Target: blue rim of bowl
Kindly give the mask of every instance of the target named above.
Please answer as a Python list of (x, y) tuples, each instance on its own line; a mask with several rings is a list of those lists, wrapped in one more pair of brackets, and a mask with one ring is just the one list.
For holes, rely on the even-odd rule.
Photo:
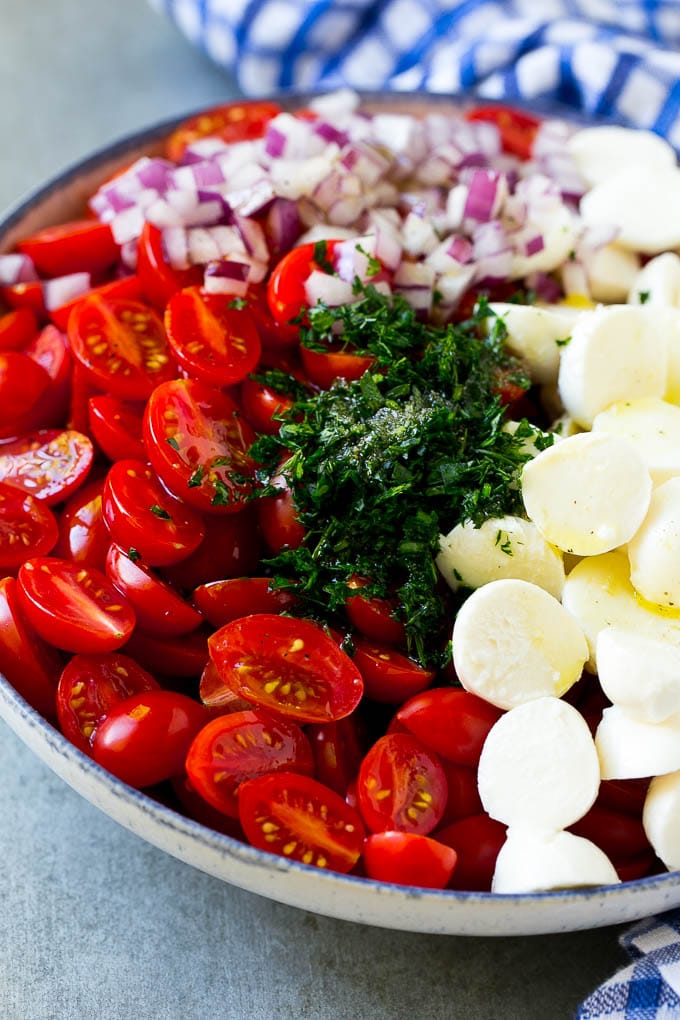
[[(520, 905), (547, 901), (556, 904), (587, 900), (611, 899), (664, 886), (680, 886), (680, 871), (666, 872), (616, 884), (531, 893), (504, 894), (446, 889), (433, 889), (387, 883), (364, 877), (327, 871), (257, 849), (239, 840), (211, 829), (116, 778), (70, 742), (61, 732), (29, 705), (4, 676), (0, 673), (0, 707), (5, 704), (34, 730), (39, 731), (47, 746), (75, 766), (101, 789), (106, 789), (118, 799), (133, 805), (137, 811), (168, 829), (193, 839), (245, 864), (284, 874), (294, 873), (312, 876), (322, 882), (359, 889), (369, 887), (375, 891), (403, 895), (405, 899), (424, 899), (433, 903), (504, 903)], [(22, 198), (0, 218), (0, 250), (4, 238), (33, 209), (69, 183), (135, 151), (162, 141), (179, 124), (202, 111), (203, 107), (122, 137), (63, 168), (45, 183)], [(468, 94), (361, 92), (363, 103), (405, 100), (466, 107), (482, 102), (489, 106), (506, 104)], [(555, 102), (516, 103), (511, 106), (541, 115), (562, 118), (585, 125), (595, 123), (594, 119)], [(270, 98), (291, 109), (303, 106), (321, 92), (282, 94)], [(598, 117), (596, 123), (616, 124), (622, 121)], [(12, 729), (9, 718), (4, 719)]]

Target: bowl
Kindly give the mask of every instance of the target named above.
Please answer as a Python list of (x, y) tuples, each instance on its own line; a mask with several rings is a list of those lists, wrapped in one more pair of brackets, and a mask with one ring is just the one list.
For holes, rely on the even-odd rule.
[[(78, 793), (130, 831), (169, 854), (221, 880), (268, 898), (331, 917), (398, 930), (437, 934), (495, 936), (566, 932), (627, 922), (680, 905), (680, 872), (665, 873), (613, 886), (519, 895), (430, 890), (388, 884), (324, 871), (260, 851), (207, 828), (116, 779), (70, 743), (59, 731), (32, 709), (5, 679), (0, 676), (0, 716), (34, 753)], [(142, 153), (155, 154), (176, 122), (168, 121), (114, 143), (60, 174), (26, 199), (0, 222), (0, 253), (9, 250), (21, 237), (79, 214), (84, 202), (101, 180)], [(363, 100), (374, 107), (417, 111), (435, 103), (441, 110), (461, 105), (443, 96), (366, 96)], [(305, 101), (283, 100), (290, 109)]]

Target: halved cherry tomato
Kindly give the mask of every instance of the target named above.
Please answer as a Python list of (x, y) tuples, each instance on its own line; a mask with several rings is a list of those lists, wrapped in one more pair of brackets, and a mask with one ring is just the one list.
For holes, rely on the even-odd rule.
[(136, 788), (143, 788), (154, 785), (182, 773), (187, 751), (193, 739), (205, 722), (205, 708), (185, 695), (169, 690), (152, 690), (133, 695), (111, 708), (96, 728), (92, 742), (92, 751), (95, 761), (124, 782)]
[(229, 386), (242, 381), (257, 365), (261, 352), (260, 339), (252, 317), (247, 309), (232, 307), (225, 296), (205, 293), (198, 287), (190, 287), (175, 293), (170, 299), (165, 311), (165, 327), (170, 345), (178, 362), (188, 374), (211, 385)]
[(415, 695), (397, 711), (397, 719), (426, 746), (452, 762), (474, 768), (478, 765), (483, 745), (491, 728), (504, 712), (464, 689), (434, 688)]
[(0, 449), (0, 479), (23, 489), (49, 506), (64, 500), (82, 484), (90, 469), (93, 457), (92, 443), (87, 437), (73, 430), (46, 429), (27, 434), (2, 445)]
[(368, 828), (374, 833), (390, 829), (427, 835), (438, 825), (444, 813), (447, 800), (447, 787), (444, 771), (437, 757), (415, 738), (408, 734), (393, 733), (380, 738), (368, 751), (360, 768), (357, 786), (359, 809)]
[(615, 811), (636, 816), (641, 816), (651, 780), (643, 777), (643, 779), (613, 780), (603, 780), (600, 784), (597, 801), (601, 805)]
[(476, 769), (458, 765), (442, 757), (440, 761), (446, 777), (448, 794), (445, 811), (439, 824), (442, 828), (459, 819), (484, 812), (479, 793)]
[(148, 568), (137, 563), (112, 543), (109, 550), (106, 563), (106, 573), (110, 581), (127, 599), (134, 610), (138, 626), (148, 633), (160, 635), (184, 635), (197, 628), (202, 623), (202, 616), (166, 584), (153, 574)]
[[(16, 415), (6, 421), (0, 428), (0, 438), (17, 437), (40, 428), (58, 427), (63, 421), (69, 406), (70, 389), (72, 370), (72, 360), (63, 336), (53, 325), (49, 324), (30, 340), (21, 353), (21, 357), (27, 357), (42, 371), (46, 373), (48, 384), (42, 391), (40, 395), (24, 413)], [(36, 372), (31, 368), (29, 375)]]
[(38, 712), (49, 719), (54, 718), (57, 683), (62, 666), (62, 660), (58, 653), (37, 634), (27, 618), (19, 602), (17, 583), (13, 577), (6, 577), (0, 580), (0, 671), (24, 699)]
[(68, 427), (72, 428), (91, 437), (88, 412), (89, 400), (93, 397), (102, 393), (101, 388), (92, 385), (84, 369), (78, 361), (74, 361), (72, 377), (71, 396), (69, 407)]
[(71, 350), (92, 384), (124, 400), (145, 400), (156, 386), (175, 377), (177, 373), (161, 320), (155, 311), (140, 302), (118, 298), (104, 298), (93, 292), (77, 303), (68, 319), (68, 334)]
[(133, 657), (146, 669), (154, 673), (162, 674), (168, 677), (200, 678), (208, 660), (208, 634), (202, 627), (183, 636), (163, 636), (148, 634), (137, 628), (123, 649), (124, 653)]
[(166, 144), (167, 157), (174, 162), (180, 162), (188, 146), (205, 137), (215, 136), (228, 143), (257, 139), (262, 137), (269, 121), (281, 112), (281, 107), (275, 102), (257, 100), (226, 104), (204, 111), (186, 120), (172, 133)]
[(253, 474), (253, 465), (247, 453), (255, 437), (250, 427), (243, 419), (236, 404), (220, 390), (198, 381), (182, 379), (164, 383), (155, 389), (147, 405), (144, 421), (144, 440), (149, 460), (164, 483), (176, 496), (206, 513), (232, 513), (240, 509), (251, 488), (247, 479)]
[(177, 291), (187, 287), (200, 284), (203, 278), (203, 266), (194, 266), (187, 270), (174, 270), (167, 262), (163, 248), (162, 235), (160, 230), (146, 221), (142, 230), (138, 245), (138, 256), (137, 273), (144, 298), (159, 311), (163, 312), (171, 296)]
[[(53, 385), (63, 390), (68, 388), (70, 381), (72, 369), (72, 361), (64, 334), (52, 324), (48, 324), (33, 338), (29, 342), (24, 349), (24, 353), (42, 367), (47, 373)], [(62, 395), (62, 405), (64, 412), (68, 404), (65, 391)]]
[(271, 435), (278, 433), (282, 423), (274, 418), (293, 407), (293, 399), (289, 396), (279, 393), (272, 387), (259, 382), (252, 378), (246, 378), (241, 385), (240, 397), (243, 414), (256, 432)]
[[(251, 507), (245, 507), (242, 511), (224, 516), (206, 516), (203, 521), (205, 535), (200, 545), (190, 556), (178, 563), (163, 569), (163, 575), (174, 587), (182, 589), (193, 589), (198, 586), (227, 578), (233, 578), (249, 574), (256, 570), (259, 560), (261, 543), (256, 520)], [(242, 612), (235, 615), (245, 615), (249, 611), (245, 605)]]
[(202, 519), (191, 507), (167, 493), (160, 484), (153, 471), (141, 461), (121, 460), (112, 465), (107, 475), (102, 495), (102, 509), (104, 520), (114, 542), (125, 551), (134, 550), (146, 565), (159, 566), (175, 563), (186, 557), (198, 547), (205, 532)]
[(46, 320), (48, 315), (45, 305), (41, 281), (36, 281), (4, 286), (0, 288), (0, 296), (5, 304), (14, 309), (30, 308), (34, 313), (40, 323)]
[(458, 857), (456, 868), (451, 881), (451, 887), (459, 890), (482, 891), (490, 891), (495, 868), (496, 860), (506, 837), (506, 827), (486, 814), (476, 814), (461, 819), (435, 833), (434, 838), (456, 850)]
[(299, 328), (296, 324), (279, 323), (272, 317), (267, 300), (266, 291), (261, 285), (256, 285), (249, 288), (246, 298), (249, 310), (254, 319), (260, 338), (263, 350), (270, 352), (284, 352), (291, 351), (299, 345)]
[(303, 367), (309, 378), (314, 384), (322, 389), (330, 389), (334, 382), (339, 378), (349, 381), (358, 379), (375, 364), (376, 358), (370, 355), (364, 355), (348, 350), (343, 350), (339, 347), (325, 351), (318, 351), (302, 346), (300, 352)]
[(245, 836), (238, 819), (229, 817), (218, 811), (206, 802), (195, 790), (189, 778), (185, 774), (171, 778), (171, 783), (173, 791), (179, 802), (182, 811), (190, 818), (211, 830), (216, 831), (235, 839), (245, 842)]
[(440, 889), (445, 888), (451, 879), (457, 863), (457, 854), (455, 850), (433, 838), (409, 832), (387, 831), (368, 835), (364, 845), (364, 863), (367, 876), (375, 880), (403, 885)]
[(7, 573), (13, 572), (18, 569), (27, 557), (45, 555), (53, 549), (57, 541), (59, 532), (56, 518), (47, 506), (15, 486), (0, 481), (0, 571)]
[(356, 777), (366, 749), (366, 738), (365, 729), (357, 713), (357, 711), (339, 721), (307, 725), (306, 732), (312, 746), (316, 767), (316, 778), (325, 785), (345, 797), (350, 784)]
[(0, 316), (0, 350), (23, 350), (38, 332), (38, 323), (36, 315), (30, 307), (14, 309)]
[(281, 490), (280, 495), (263, 497), (257, 501), (258, 519), (264, 540), (274, 555), (278, 555), (284, 548), (297, 549), (304, 539), (306, 532), (304, 526), (300, 523), (292, 492), (284, 475), (279, 475), (272, 478), (272, 485)]
[[(267, 298), (271, 314), (276, 323), (283, 325), (290, 325), (291, 321), (305, 311), (308, 306), (305, 288), (305, 283), (313, 271), (327, 271), (328, 265), (333, 263), (334, 248), (340, 242), (336, 240), (328, 240), (316, 244), (312, 242), (297, 246), (281, 259), (272, 272), (268, 283)], [(317, 259), (321, 259), (323, 266)]]
[(32, 236), (17, 243), (18, 250), (30, 257), (41, 276), (54, 277), (82, 271), (94, 273), (109, 268), (118, 260), (119, 247), (114, 240), (110, 226), (95, 219), (65, 223), (44, 229)]
[(36, 410), (38, 419), (31, 427), (39, 427), (39, 403), (50, 384), (50, 378), (44, 368), (22, 352), (11, 350), (0, 351), (0, 428), (4, 430), (8, 427), (12, 427), (15, 420)]
[(369, 582), (354, 575), (347, 584), (352, 593), (347, 597), (345, 604), (346, 613), (353, 626), (368, 638), (382, 644), (403, 644), (405, 640), (405, 630), (403, 622), (398, 618), (399, 603), (396, 598), (384, 598), (363, 595), (359, 592)]
[(104, 571), (106, 558), (110, 542), (110, 536), (103, 519), (102, 510), (102, 499), (103, 479), (97, 479), (86, 484), (70, 497), (62, 511), (59, 520), (59, 540), (54, 551), (54, 555)]
[(266, 711), (252, 709), (221, 716), (208, 723), (194, 738), (186, 758), (186, 770), (196, 791), (215, 808), (230, 816), (238, 817), (238, 789), (241, 783), (256, 776), (282, 771), (297, 772), (311, 776), (314, 772), (314, 761), (309, 741), (300, 728), (293, 721), (275, 717)]
[(292, 772), (278, 772), (245, 781), (239, 788), (239, 817), (248, 840), (254, 847), (317, 867), (343, 873), (351, 871), (361, 855), (364, 833), (364, 828), (360, 816), (337, 794), (312, 778)]
[(62, 733), (85, 754), (91, 755), (91, 743), (97, 727), (113, 706), (134, 694), (159, 688), (157, 681), (134, 660), (118, 652), (98, 655), (75, 655), (62, 671), (57, 688), (57, 714)]
[(105, 455), (112, 461), (124, 459), (146, 460), (146, 453), (142, 439), (143, 413), (143, 406), (121, 401), (109, 395), (98, 395), (88, 399), (88, 417), (90, 429), (95, 440)]
[(420, 666), (413, 660), (386, 646), (374, 644), (364, 639), (354, 638), (354, 646), (353, 659), (363, 678), (366, 697), (376, 701), (388, 704), (400, 704), (406, 699), (430, 686), (436, 674), (434, 670), (428, 670)]
[[(137, 302), (142, 300), (142, 291), (138, 276), (131, 275), (105, 283), (93, 288), (88, 294), (93, 294), (104, 299), (115, 298), (127, 299)], [(67, 331), (69, 318), (72, 311), (85, 295), (82, 295), (50, 311), (50, 317), (53, 323), (63, 331)]]
[(20, 603), (30, 622), (44, 640), (56, 647), (67, 651), (85, 653), (109, 652), (120, 648), (130, 636), (135, 626), (134, 612), (129, 604), (111, 584), (103, 573), (93, 568), (52, 557), (35, 557), (25, 561), (19, 571), (18, 578)]
[(503, 150), (524, 160), (530, 159), (532, 152), (532, 148), (541, 122), (538, 118), (523, 111), (510, 107), (499, 105), (477, 106), (465, 114), (467, 121), (484, 121), (494, 123), (499, 129)]
[(220, 627), (231, 621), (247, 615), (286, 612), (297, 602), (296, 596), (287, 590), (274, 588), (270, 579), (266, 577), (239, 577), (212, 582), (198, 586), (193, 593), (193, 602), (213, 626)]
[(307, 722), (333, 721), (348, 715), (355, 709), (362, 696), (363, 684), (359, 673), (351, 660), (319, 626), (307, 621), (269, 614), (255, 614), (227, 623), (209, 639), (210, 654), (225, 685), (239, 695), (261, 707)]
[(199, 684), (199, 696), (203, 704), (217, 711), (219, 715), (234, 712), (252, 710), (254, 706), (249, 702), (241, 698), (225, 686), (212, 660), (208, 660), (202, 672)]

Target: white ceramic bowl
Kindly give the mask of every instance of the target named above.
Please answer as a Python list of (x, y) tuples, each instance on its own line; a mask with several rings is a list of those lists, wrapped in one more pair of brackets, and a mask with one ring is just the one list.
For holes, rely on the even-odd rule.
[[(229, 883), (290, 905), (333, 917), (400, 930), (459, 935), (521, 935), (578, 930), (628, 921), (680, 906), (680, 871), (617, 885), (580, 890), (524, 895), (503, 895), (427, 890), (393, 885), (327, 872), (263, 852), (210, 830), (120, 782), (83, 754), (26, 703), (4, 678), (0, 677), (0, 716), (37, 755), (75, 790), (132, 832), (175, 857)], [(0, 223), (0, 252), (10, 250), (16, 241), (40, 228), (77, 216), (87, 198), (101, 180), (139, 154), (156, 152), (174, 123), (166, 123), (112, 145), (60, 175), (22, 203)], [(443, 97), (370, 97), (371, 103), (414, 110), (436, 101), (440, 108), (452, 103)]]

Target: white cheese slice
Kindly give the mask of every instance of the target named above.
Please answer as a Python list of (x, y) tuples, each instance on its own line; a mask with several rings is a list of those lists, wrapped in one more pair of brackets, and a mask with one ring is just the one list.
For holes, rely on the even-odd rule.
[(680, 256), (672, 252), (664, 252), (649, 261), (639, 272), (631, 283), (628, 298), (629, 303), (643, 305), (647, 308), (664, 307), (671, 307), (680, 308)]
[(680, 869), (680, 770), (653, 779), (650, 784), (644, 806), (642, 819), (645, 832), (657, 855), (669, 870)]
[(574, 161), (579, 172), (591, 187), (610, 178), (620, 171), (620, 167), (638, 166), (650, 173), (650, 186), (652, 186), (654, 171), (675, 166), (676, 158), (673, 148), (659, 136), (650, 131), (608, 125), (606, 126), (585, 128), (574, 133), (566, 142), (567, 151)]
[(596, 733), (595, 742), (600, 763), (602, 779), (622, 779), (651, 777), (666, 774), (680, 769), (680, 714), (676, 714), (657, 724), (642, 722), (617, 705), (605, 709)]
[(577, 623), (552, 596), (536, 585), (523, 580), (508, 579), (491, 581), (472, 593), (458, 613), (453, 630), (453, 658), (455, 669), (463, 687), (499, 707), (506, 709), (549, 695), (562, 696), (580, 677), (588, 652), (586, 641)]
[(631, 569), (631, 583), (644, 599), (654, 604), (673, 609), (680, 609), (680, 477), (675, 477), (660, 485), (652, 494), (648, 512), (641, 526), (628, 545), (628, 553)]
[(621, 438), (603, 433), (583, 433), (568, 438), (543, 451), (524, 465), (521, 478), (522, 495), (526, 512), (548, 542), (566, 552), (584, 556), (597, 555), (616, 548), (630, 540), (640, 526), (649, 506), (652, 484), (647, 468), (632, 444)]
[(556, 597), (560, 597), (565, 577), (562, 555), (547, 543), (534, 524), (518, 517), (508, 516), (486, 520), (479, 528), (468, 522), (458, 525), (440, 540), (440, 553), (436, 559), (437, 567), (449, 586), (455, 591), (461, 585), (475, 589), (491, 581), (503, 578), (517, 578), (532, 582)]
[(578, 711), (565, 701), (550, 697), (535, 700), (508, 711), (491, 728), (483, 747), (478, 770), (478, 788), (484, 809), (491, 817), (510, 826), (532, 827), (554, 833), (573, 824), (589, 810), (597, 796), (600, 780), (598, 758), (591, 734), (585, 721)]
[(620, 880), (612, 863), (602, 850), (589, 840), (568, 832), (546, 833), (537, 829), (510, 828), (496, 861), (494, 876), (492, 882), (492, 892), (502, 894), (530, 893), (572, 888), (616, 884)]
[(640, 260), (636, 254), (612, 243), (598, 249), (587, 257), (585, 265), (591, 296), (596, 302), (616, 303), (626, 302), (630, 290), (634, 283), (640, 268)]
[(562, 348), (558, 379), (560, 396), (566, 412), (582, 426), (589, 428), (598, 413), (617, 401), (645, 397), (663, 397), (667, 382), (668, 340), (666, 331), (658, 327), (644, 308), (627, 305), (600, 306), (592, 311), (583, 312), (573, 323), (570, 342)]
[(596, 185), (584, 195), (580, 203), (581, 218), (588, 225), (614, 225), (618, 227), (617, 244), (630, 250), (652, 255), (680, 247), (680, 217), (674, 214), (680, 207), (680, 170), (674, 166), (658, 167), (652, 173), (644, 166), (622, 164), (622, 168)]
[(619, 436), (632, 444), (648, 468), (654, 485), (659, 485), (680, 474), (680, 407), (655, 397), (648, 397), (615, 403), (595, 417), (592, 428), (593, 432)]
[(616, 627), (609, 627), (601, 631), (597, 639), (598, 678), (603, 691), (612, 702), (639, 721), (654, 724), (659, 723), (680, 712), (680, 649), (664, 642), (645, 637), (633, 631), (629, 631)]
[[(558, 312), (536, 306), (497, 302), (493, 302), (488, 306), (504, 323), (508, 332), (505, 342), (506, 347), (514, 354), (522, 358), (526, 364), (533, 381), (540, 384), (556, 382), (558, 372), (561, 346), (571, 334), (571, 321), (569, 317)], [(488, 326), (492, 320), (486, 320)]]

